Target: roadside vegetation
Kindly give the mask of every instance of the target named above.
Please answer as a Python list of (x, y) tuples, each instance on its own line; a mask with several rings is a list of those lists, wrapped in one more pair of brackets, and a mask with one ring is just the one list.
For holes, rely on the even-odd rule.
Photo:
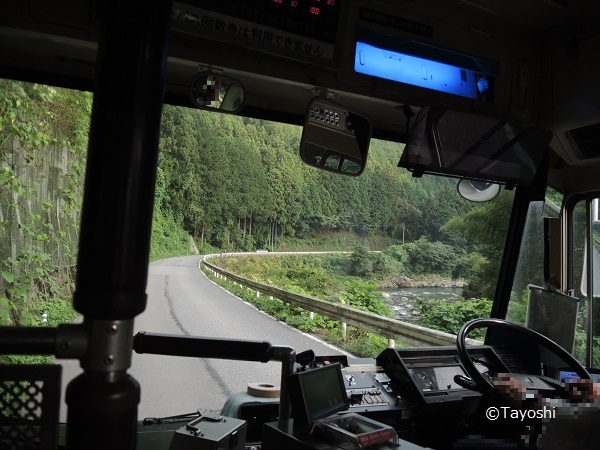
[[(304, 332), (315, 335), (357, 356), (377, 356), (387, 345), (387, 339), (353, 326), (347, 326), (344, 337), (340, 321), (317, 314), (313, 314), (303, 309), (285, 303), (278, 299), (272, 299), (265, 295), (257, 296), (255, 291), (246, 288), (229, 281), (207, 275), (214, 281), (235, 295), (277, 319)], [(341, 302), (351, 307), (388, 317), (392, 317), (392, 311), (382, 300), (381, 294), (377, 290), (376, 285), (355, 282), (347, 285), (338, 297)], [(304, 295), (311, 295), (298, 287), (291, 286), (287, 290)]]
[[(54, 326), (61, 322), (71, 322), (76, 316), (69, 302), (74, 286), (74, 266), (78, 237), (78, 225), (82, 194), (81, 181), (85, 164), (85, 151), (91, 102), (88, 94), (4, 80), (0, 81), (0, 325)], [(50, 358), (34, 356), (0, 356), (2, 362), (42, 362)]]
[[(441, 245), (437, 250), (428, 249), (432, 244), (423, 238), (415, 243), (391, 246), (382, 252), (370, 252), (358, 245), (352, 252), (342, 253), (303, 255), (253, 255), (222, 257), (212, 261), (224, 270), (289, 291), (347, 305), (354, 308), (370, 311), (386, 317), (393, 317), (393, 311), (382, 295), (381, 288), (391, 285), (397, 279), (408, 280), (409, 276), (427, 285), (437, 282), (452, 283), (453, 259), (443, 256), (450, 250)], [(340, 322), (332, 318), (326, 318), (316, 315), (311, 319), (308, 312), (276, 300), (256, 296), (254, 292), (235, 286), (231, 283), (216, 279), (219, 284), (277, 318), (304, 331), (313, 333), (359, 356), (374, 357), (387, 345), (387, 340), (372, 333), (352, 328), (344, 340)], [(465, 322), (477, 317), (489, 316), (492, 301), (484, 298), (471, 298), (450, 302), (443, 300), (419, 298), (413, 305), (417, 324), (431, 328), (455, 334)], [(474, 332), (471, 337), (482, 338), (481, 333)], [(436, 258), (428, 258), (422, 255), (443, 255)], [(396, 341), (396, 345), (405, 346), (403, 342)]]

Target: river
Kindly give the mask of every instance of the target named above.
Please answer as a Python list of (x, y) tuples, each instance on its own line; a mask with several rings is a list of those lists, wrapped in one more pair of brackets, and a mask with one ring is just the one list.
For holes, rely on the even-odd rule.
[(382, 291), (385, 297), (384, 301), (394, 310), (395, 317), (402, 320), (409, 321), (416, 319), (412, 311), (414, 302), (416, 298), (435, 298), (444, 299), (450, 301), (455, 301), (461, 298), (462, 287), (412, 287), (410, 288), (400, 288)]

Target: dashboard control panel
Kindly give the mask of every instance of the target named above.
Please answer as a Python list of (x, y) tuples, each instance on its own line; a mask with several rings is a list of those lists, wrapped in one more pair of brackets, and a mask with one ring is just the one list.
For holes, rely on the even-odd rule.
[(386, 373), (382, 367), (377, 365), (374, 359), (360, 358), (349, 358), (343, 357), (341, 362), (331, 360), (315, 362), (318, 365), (339, 362), (342, 367), (342, 376), (349, 403), (349, 412), (357, 413), (393, 427), (400, 438), (411, 436), (414, 416), (414, 405), (406, 398), (401, 386)]

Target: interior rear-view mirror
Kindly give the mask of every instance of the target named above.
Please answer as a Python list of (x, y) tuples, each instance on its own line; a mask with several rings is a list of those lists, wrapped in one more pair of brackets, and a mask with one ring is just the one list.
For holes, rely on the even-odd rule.
[(450, 175), (512, 186), (531, 186), (547, 155), (552, 133), (547, 130), (535, 128), (519, 122), (511, 122), (501, 119), (437, 108), (423, 107), (418, 112), (399, 163), (399, 167), (404, 167), (412, 171), (416, 177), (425, 173)]
[(361, 174), (366, 164), (371, 132), (371, 126), (368, 119), (341, 106), (321, 98), (316, 98), (310, 102), (306, 116), (300, 146), (300, 156), (305, 163), (318, 168), (346, 175), (356, 176)]
[(223, 112), (236, 113), (240, 111), (243, 105), (244, 99), (244, 89), (242, 84), (239, 80), (219, 74), (208, 72), (199, 72), (193, 78), (191, 84), (190, 97), (193, 105), (201, 109), (218, 110)]

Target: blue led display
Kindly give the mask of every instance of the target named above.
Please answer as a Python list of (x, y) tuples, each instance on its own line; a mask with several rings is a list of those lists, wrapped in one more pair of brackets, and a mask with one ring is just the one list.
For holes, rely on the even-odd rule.
[[(559, 376), (560, 376), (560, 380), (563, 384), (564, 383), (571, 380), (577, 380), (581, 378), (574, 372), (568, 371), (560, 371)], [(590, 375), (593, 381), (597, 383), (600, 383), (600, 374), (596, 373), (591, 373), (590, 371)]]
[(484, 100), (485, 94), (489, 87), (489, 81), (486, 76), (473, 70), (435, 61), (420, 57), (381, 48), (359, 41), (356, 48), (354, 68), (356, 72), (398, 82), (468, 98)]

